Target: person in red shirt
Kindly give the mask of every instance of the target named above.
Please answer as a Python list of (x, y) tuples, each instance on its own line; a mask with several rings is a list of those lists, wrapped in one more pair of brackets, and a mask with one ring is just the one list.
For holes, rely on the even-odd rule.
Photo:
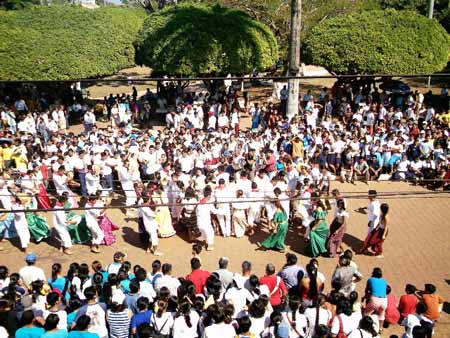
[(388, 303), (387, 308), (385, 314), (385, 320), (383, 324), (383, 328), (388, 328), (390, 324), (396, 324), (399, 322), (400, 318), (400, 314), (397, 308), (397, 299), (391, 292), (391, 287), (388, 285), (386, 289)]
[(287, 293), (287, 289), (284, 282), (280, 277), (275, 275), (275, 267), (272, 263), (268, 263), (266, 267), (266, 274), (260, 280), (260, 285), (265, 285), (269, 288), (270, 294), (270, 302), (275, 312), (276, 311), (282, 311), (283, 302), (285, 297)]
[(265, 164), (265, 169), (269, 176), (269, 178), (273, 178), (273, 177), (276, 172), (276, 159), (273, 153), (273, 150), (269, 149), (266, 155)]
[(398, 309), (399, 309), (401, 317), (401, 319), (405, 318), (410, 314), (415, 314), (416, 312), (416, 307), (419, 301), (416, 295), (415, 294), (417, 290), (415, 286), (411, 284), (407, 284), (405, 288), (405, 290), (406, 294), (405, 294), (400, 297)]
[(190, 281), (192, 281), (195, 286), (196, 290), (196, 294), (202, 294), (207, 280), (210, 276), (210, 272), (201, 269), (201, 263), (199, 259), (195, 257), (193, 258), (192, 258), (190, 262), (192, 271), (191, 274), (187, 275), (186, 279)]

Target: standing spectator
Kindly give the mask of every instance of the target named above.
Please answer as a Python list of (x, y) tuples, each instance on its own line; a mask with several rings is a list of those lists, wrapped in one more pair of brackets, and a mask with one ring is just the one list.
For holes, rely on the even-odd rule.
[(372, 273), (372, 277), (368, 279), (366, 287), (364, 299), (367, 299), (367, 305), (364, 312), (365, 315), (370, 315), (374, 312), (378, 317), (380, 331), (383, 326), (383, 323), (385, 319), (385, 313), (388, 305), (387, 292), (387, 287), (388, 285), (386, 281), (383, 277), (382, 271), (379, 267), (374, 268)]
[(270, 303), (273, 309), (281, 311), (283, 308), (283, 303), (287, 294), (287, 290), (286, 286), (284, 282), (280, 277), (275, 275), (275, 266), (270, 263), (266, 265), (265, 274), (260, 280), (261, 285), (265, 285), (269, 288), (270, 294)]
[(306, 272), (303, 267), (297, 264), (298, 260), (297, 255), (290, 253), (286, 253), (286, 263), (278, 274), (278, 276), (282, 278), (286, 286), (287, 290), (291, 293), (291, 288), (293, 292), (298, 292), (298, 284), (306, 274)]
[(27, 266), (21, 268), (19, 272), (19, 275), (26, 285), (31, 285), (32, 282), (37, 280), (46, 281), (44, 270), (40, 268), (35, 266), (36, 260), (37, 260), (37, 256), (35, 254), (31, 253), (27, 255), (25, 260), (27, 264)]
[(192, 271), (186, 278), (188, 280), (193, 282), (195, 286), (196, 290), (196, 294), (200, 294), (203, 293), (204, 288), (206, 284), (207, 279), (209, 278), (210, 274), (208, 271), (204, 270), (201, 269), (201, 263), (199, 259), (197, 258), (192, 258), (190, 262)]

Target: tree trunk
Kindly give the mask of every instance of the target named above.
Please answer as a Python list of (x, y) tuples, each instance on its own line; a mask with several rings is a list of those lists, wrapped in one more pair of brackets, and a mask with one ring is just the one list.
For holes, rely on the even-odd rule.
[[(289, 62), (289, 76), (300, 76), (300, 45), (301, 17), (301, 12), (302, 0), (291, 0), (291, 30), (290, 39)], [(299, 107), (299, 91), (300, 79), (288, 79), (288, 91), (287, 114), (288, 120), (292, 119), (298, 113)]]

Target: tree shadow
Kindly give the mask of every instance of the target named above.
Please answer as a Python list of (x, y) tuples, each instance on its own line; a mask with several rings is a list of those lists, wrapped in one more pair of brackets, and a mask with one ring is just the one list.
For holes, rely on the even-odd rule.
[(448, 314), (450, 314), (450, 302), (445, 301), (443, 304), (443, 309), (442, 311)]
[(367, 207), (361, 207), (354, 210), (354, 211), (361, 214), (367, 214)]

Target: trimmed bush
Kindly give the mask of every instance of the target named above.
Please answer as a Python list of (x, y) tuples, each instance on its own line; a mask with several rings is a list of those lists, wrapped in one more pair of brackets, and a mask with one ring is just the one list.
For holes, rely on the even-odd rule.
[(159, 74), (178, 74), (188, 76), (215, 73), (219, 74), (248, 72), (255, 68), (262, 70), (269, 68), (277, 62), (278, 48), (275, 37), (268, 27), (261, 23), (252, 19), (244, 12), (226, 7), (191, 4), (187, 3), (176, 6), (172, 6), (150, 15), (145, 21), (136, 43), (136, 51), (137, 63), (151, 67)]
[(138, 32), (145, 18), (145, 12), (139, 9), (104, 7), (97, 9), (87, 9), (76, 6), (42, 6), (16, 11), (0, 11), (0, 80), (63, 80), (95, 77), (112, 74), (126, 67), (134, 65), (135, 53), (133, 43)]
[(398, 11), (390, 9), (383, 11), (367, 11), (356, 14), (345, 15), (326, 20), (315, 27), (305, 43), (306, 49), (307, 62), (325, 67), (329, 70), (341, 74), (348, 73), (353, 74), (412, 73), (410, 74), (432, 73), (442, 70), (449, 60), (450, 46), (449, 36), (445, 30), (437, 21), (429, 19), (412, 11)]

